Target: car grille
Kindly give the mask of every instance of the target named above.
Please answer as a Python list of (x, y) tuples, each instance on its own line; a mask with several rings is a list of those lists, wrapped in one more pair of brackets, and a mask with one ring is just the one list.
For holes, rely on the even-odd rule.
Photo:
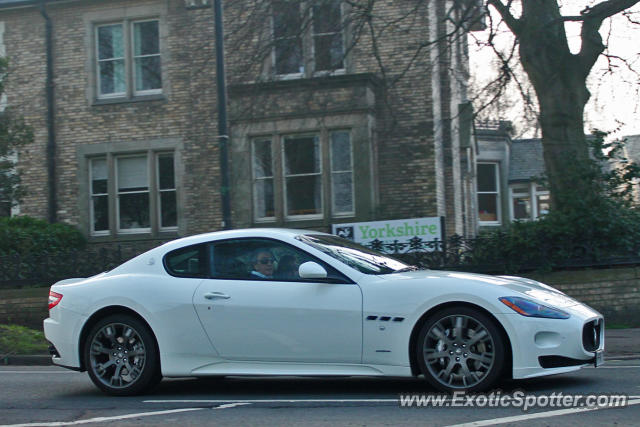
[(603, 319), (596, 319), (585, 324), (583, 328), (582, 337), (583, 346), (585, 350), (591, 352), (596, 351), (600, 347), (602, 331), (603, 323)]

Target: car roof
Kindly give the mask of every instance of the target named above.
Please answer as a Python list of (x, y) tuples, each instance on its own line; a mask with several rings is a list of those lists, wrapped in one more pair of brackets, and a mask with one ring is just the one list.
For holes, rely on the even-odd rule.
[(319, 231), (298, 229), (278, 228), (246, 228), (244, 229), (239, 229), (219, 231), (212, 232), (189, 236), (170, 241), (161, 246), (164, 251), (214, 240), (237, 238), (258, 237), (279, 238), (290, 239), (303, 234), (328, 234)]

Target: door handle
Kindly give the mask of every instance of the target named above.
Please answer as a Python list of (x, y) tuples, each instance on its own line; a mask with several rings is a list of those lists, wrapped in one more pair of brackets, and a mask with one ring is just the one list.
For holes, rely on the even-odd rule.
[(204, 297), (209, 300), (218, 299), (230, 299), (230, 296), (227, 295), (221, 292), (210, 292), (205, 294), (204, 293)]

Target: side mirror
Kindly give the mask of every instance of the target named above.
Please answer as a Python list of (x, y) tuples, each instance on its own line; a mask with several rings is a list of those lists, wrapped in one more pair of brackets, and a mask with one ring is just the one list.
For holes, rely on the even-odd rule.
[(327, 278), (327, 272), (322, 266), (317, 263), (312, 261), (308, 261), (300, 265), (298, 272), (300, 278), (305, 279), (323, 279)]

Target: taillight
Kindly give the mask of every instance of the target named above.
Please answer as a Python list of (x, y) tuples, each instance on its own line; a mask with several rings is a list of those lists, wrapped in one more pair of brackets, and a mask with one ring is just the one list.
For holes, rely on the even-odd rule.
[(49, 294), (48, 305), (48, 309), (50, 310), (56, 306), (61, 300), (63, 296), (62, 294), (57, 293), (53, 291), (50, 291)]

